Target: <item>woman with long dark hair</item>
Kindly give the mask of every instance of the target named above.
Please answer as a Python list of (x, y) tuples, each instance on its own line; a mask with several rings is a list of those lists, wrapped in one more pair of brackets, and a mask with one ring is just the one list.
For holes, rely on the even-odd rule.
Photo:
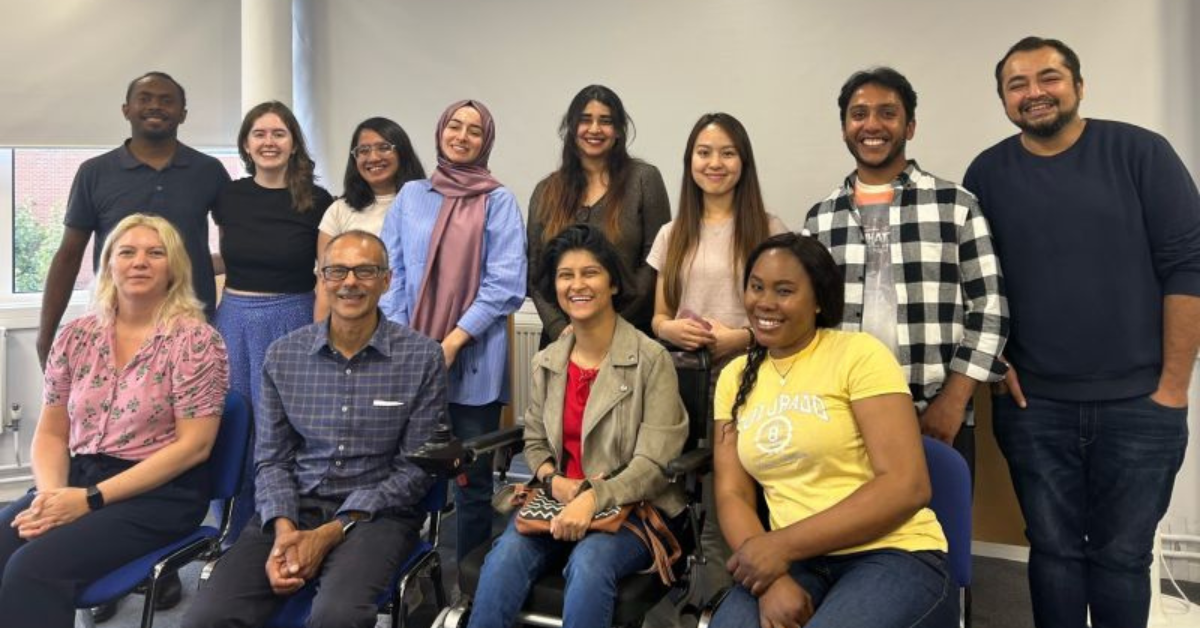
[[(603, 85), (589, 85), (576, 94), (561, 122), (559, 132), (563, 143), (560, 167), (537, 184), (530, 202), (527, 227), (529, 275), (531, 279), (539, 275), (542, 252), (546, 243), (572, 224), (583, 223), (599, 227), (616, 248), (624, 266), (631, 272), (628, 300), (618, 313), (645, 333), (650, 333), (656, 272), (645, 261), (655, 234), (670, 220), (670, 206), (665, 186), (657, 168), (629, 155), (627, 149), (632, 124), (622, 102), (615, 92)], [(531, 288), (530, 292), (543, 324), (542, 347), (559, 337), (570, 325), (552, 301), (548, 301)]]
[[(425, 171), (405, 130), (395, 122), (385, 117), (372, 117), (360, 123), (353, 132), (344, 177), (344, 196), (334, 201), (321, 220), (317, 240), (317, 251), (323, 251), (330, 240), (340, 234), (352, 230), (360, 230), (379, 235), (386, 213), (401, 187), (409, 181), (425, 178)], [(314, 320), (321, 321), (327, 317), (329, 305), (323, 291), (317, 290)]]
[(685, 149), (678, 215), (658, 232), (648, 258), (648, 265), (658, 270), (653, 326), (655, 335), (689, 351), (707, 347), (718, 367), (747, 348), (750, 338), (737, 280), (750, 250), (771, 235), (787, 231), (786, 225), (765, 210), (754, 155), (748, 134), (739, 120), (724, 112), (703, 115), (693, 127)]
[[(711, 626), (847, 626), (948, 628), (957, 625), (957, 589), (947, 572), (945, 536), (928, 504), (931, 490), (918, 424), (904, 373), (891, 352), (871, 334), (837, 331), (843, 312), (844, 281), (830, 253), (815, 238), (789, 233), (770, 238), (750, 253), (744, 274), (744, 304), (755, 338), (748, 355), (735, 359), (720, 375), (714, 413), (716, 422), (714, 456), (717, 512), (721, 529), (734, 553), (726, 565), (736, 585), (715, 613)], [(769, 512), (769, 531), (759, 519), (757, 503), (760, 486)]]

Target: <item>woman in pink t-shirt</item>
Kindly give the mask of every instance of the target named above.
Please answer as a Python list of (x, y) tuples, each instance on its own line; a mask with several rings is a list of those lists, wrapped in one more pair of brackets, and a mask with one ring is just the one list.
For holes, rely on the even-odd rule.
[(108, 237), (101, 258), (93, 311), (63, 327), (53, 345), (46, 366), (43, 405), (31, 449), (36, 489), (0, 511), (0, 617), (15, 626), (71, 627), (74, 620), (73, 599), (78, 588), (141, 555), (187, 535), (203, 521), (209, 496), (208, 476), (204, 464), (214, 443), (229, 381), (225, 347), (217, 332), (205, 322), (202, 305), (193, 293), (190, 263), (178, 232), (162, 218), (136, 214), (122, 220)]

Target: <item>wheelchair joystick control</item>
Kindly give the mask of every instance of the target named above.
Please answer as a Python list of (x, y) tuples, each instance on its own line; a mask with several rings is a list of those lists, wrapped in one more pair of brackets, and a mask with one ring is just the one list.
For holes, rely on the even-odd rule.
[(449, 476), (457, 475), (464, 463), (464, 449), (461, 441), (455, 437), (444, 413), (440, 413), (433, 435), (427, 442), (408, 456), (408, 460), (432, 475)]

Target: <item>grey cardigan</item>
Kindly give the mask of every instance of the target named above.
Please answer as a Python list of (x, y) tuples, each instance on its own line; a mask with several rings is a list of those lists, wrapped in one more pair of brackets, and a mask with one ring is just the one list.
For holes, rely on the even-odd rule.
[[(656, 167), (634, 159), (631, 168), (619, 221), (620, 237), (614, 244), (626, 269), (631, 275), (633, 299), (618, 313), (644, 332), (649, 333), (653, 310), (657, 272), (645, 262), (659, 229), (671, 219), (670, 203), (662, 177)], [(567, 318), (553, 302), (545, 300), (534, 288), (541, 269), (541, 260), (544, 247), (541, 199), (549, 176), (536, 185), (529, 204), (527, 226), (529, 294), (532, 298), (542, 321), (544, 331), (551, 340), (557, 339), (568, 324)], [(607, 212), (597, 206), (587, 212), (585, 223), (603, 228), (607, 221)]]
[[(619, 317), (609, 354), (592, 386), (584, 413), (582, 435), (582, 465), (589, 477), (619, 470), (613, 477), (591, 481), (597, 500), (597, 510), (647, 500), (669, 516), (675, 516), (685, 507), (686, 499), (680, 486), (670, 483), (663, 472), (665, 465), (681, 453), (687, 436), (688, 421), (678, 390), (678, 382), (673, 363), (666, 349)], [(562, 458), (562, 414), (566, 388), (568, 359), (575, 340), (572, 334), (556, 341), (533, 357), (531, 395), (524, 417), (525, 455), (530, 468), (535, 471), (548, 460), (557, 464)]]

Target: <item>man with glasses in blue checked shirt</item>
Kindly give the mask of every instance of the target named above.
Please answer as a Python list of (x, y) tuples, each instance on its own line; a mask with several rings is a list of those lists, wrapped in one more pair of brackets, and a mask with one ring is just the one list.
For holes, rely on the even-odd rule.
[(256, 415), (257, 514), (218, 565), (212, 579), (189, 610), (183, 626), (262, 625), (284, 600), (318, 575), (321, 580), (308, 625), (375, 626), (376, 599), (417, 540), (423, 513), (419, 505), (433, 480), (405, 457), (431, 437), (438, 416), (446, 410), (446, 367), (439, 344), (382, 316), (377, 304), (392, 280), (385, 247), (377, 237), (364, 231), (349, 231), (333, 238), (323, 252), (319, 277), (332, 311), (328, 321), (306, 326), (276, 341), (268, 351), (263, 370), (262, 397)]

